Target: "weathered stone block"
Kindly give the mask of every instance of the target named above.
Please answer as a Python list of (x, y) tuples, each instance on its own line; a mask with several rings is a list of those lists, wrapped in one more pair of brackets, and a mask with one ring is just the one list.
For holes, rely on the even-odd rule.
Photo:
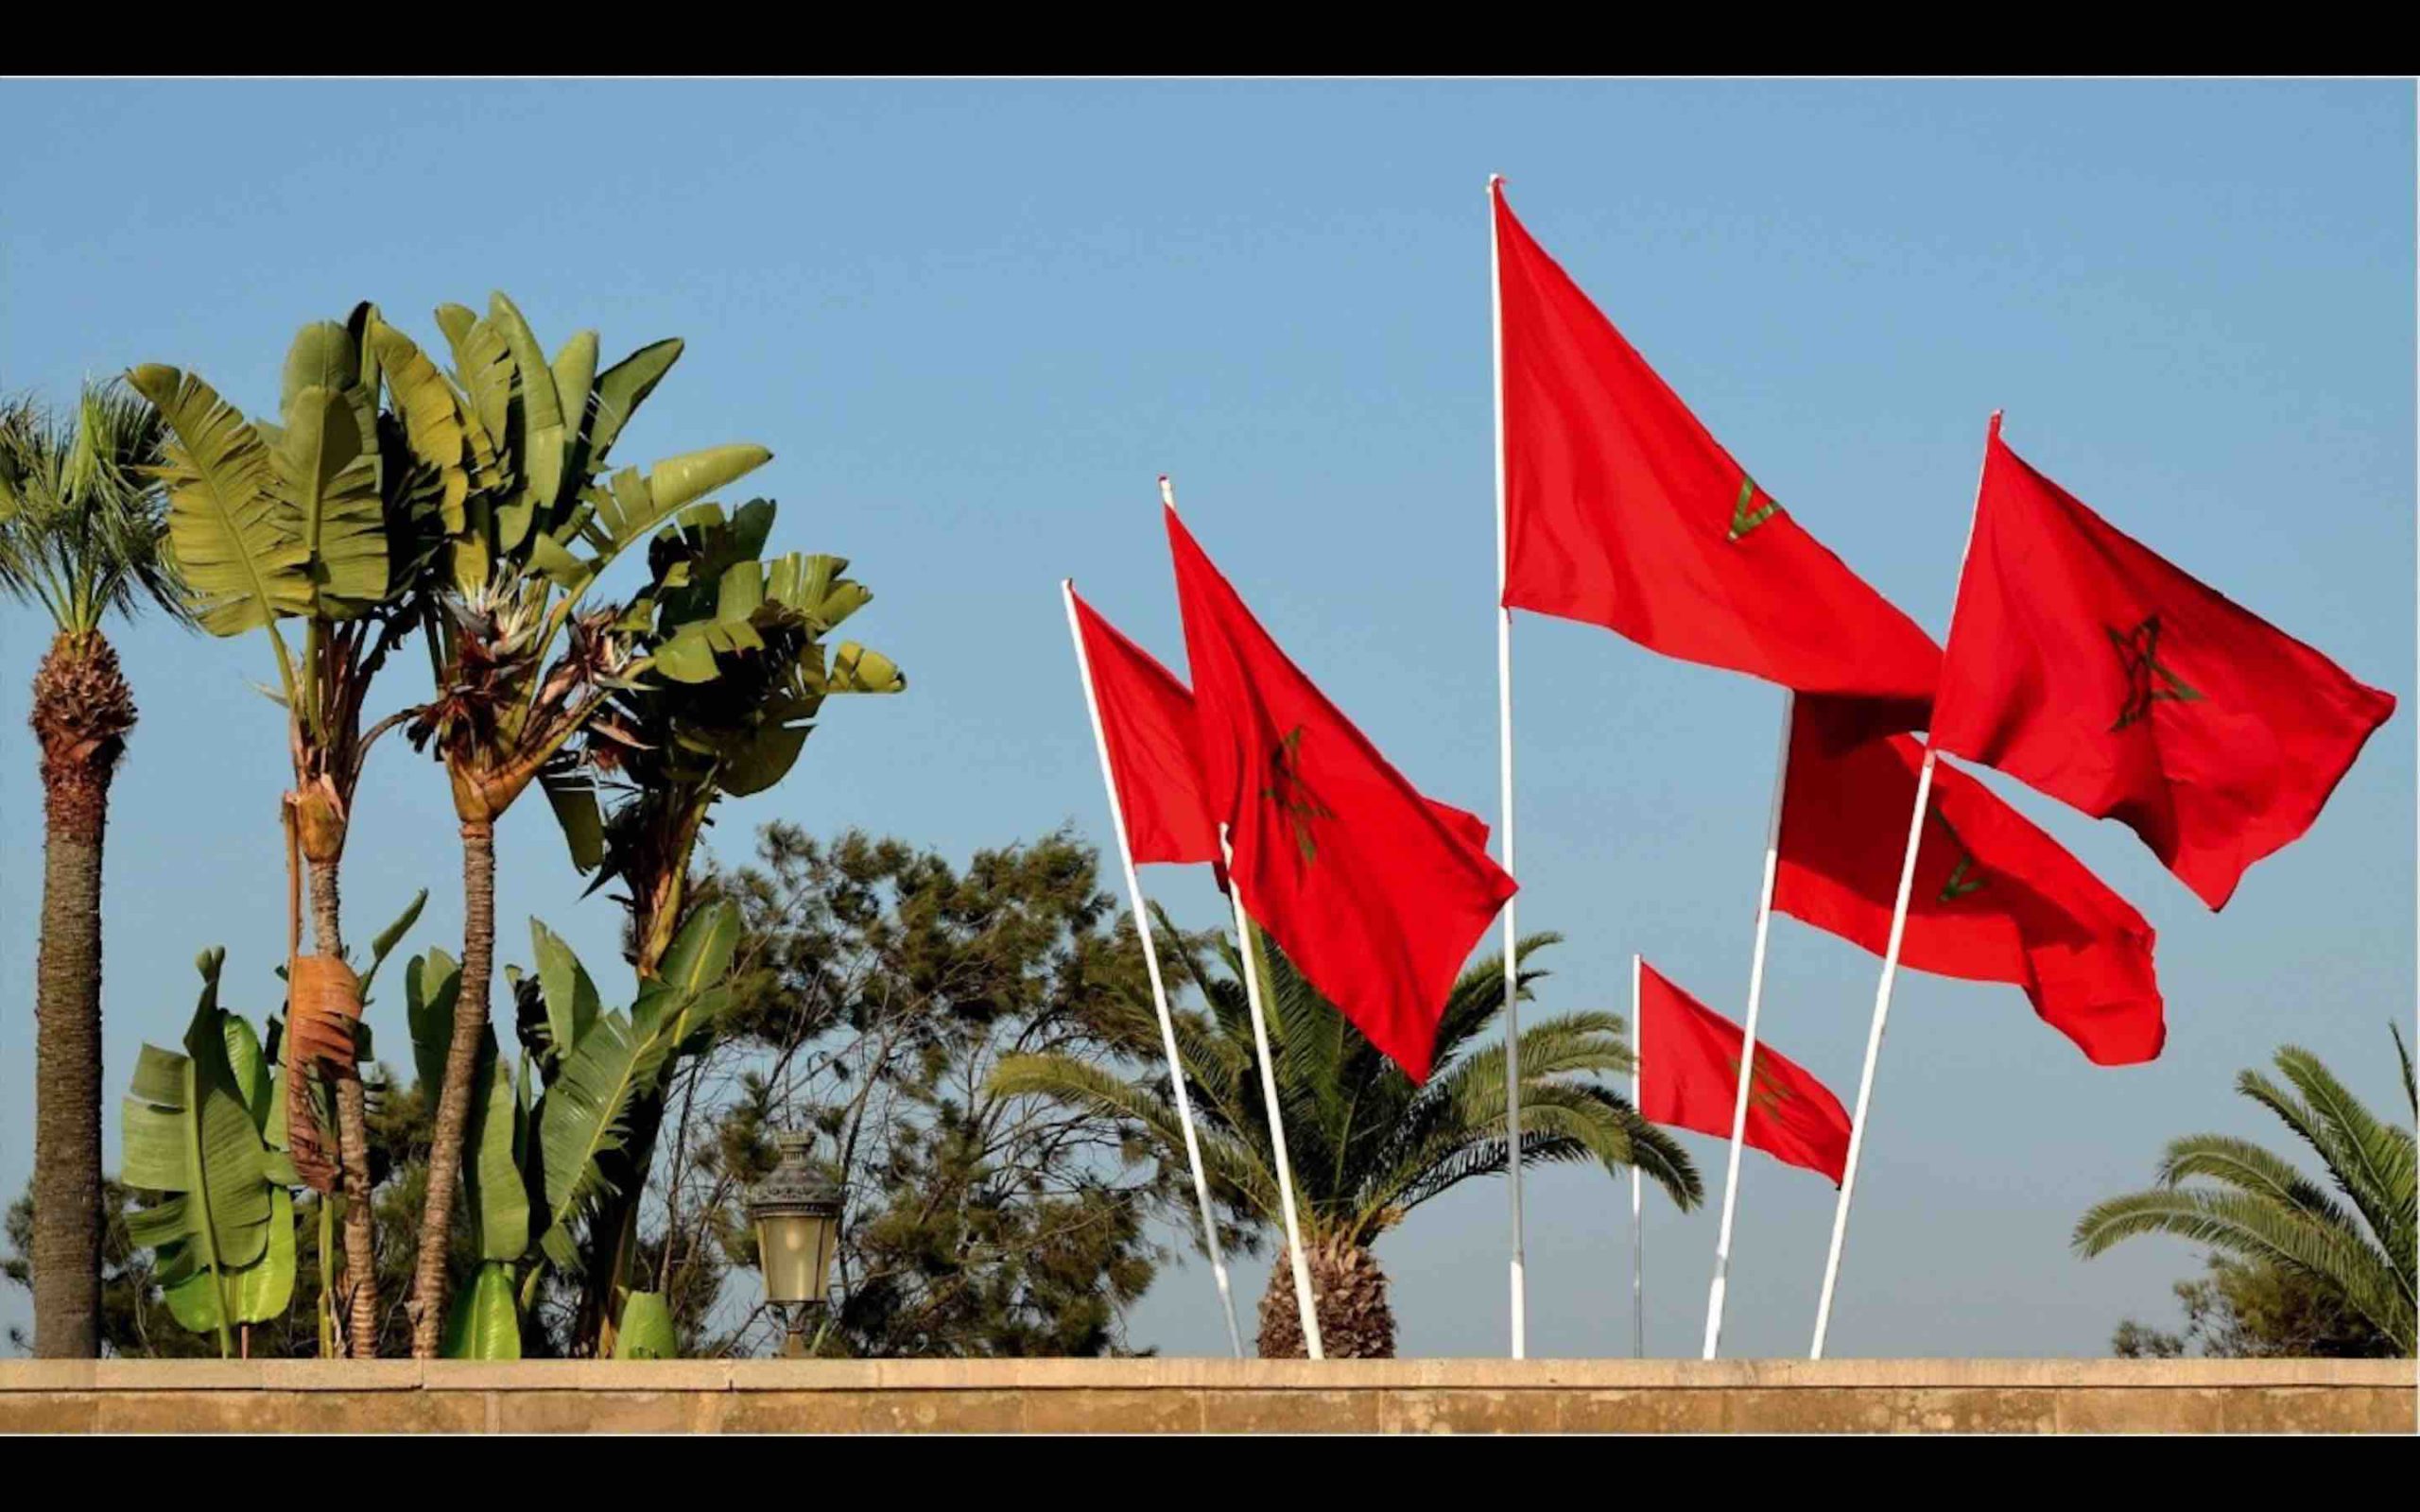
[(1273, 1390), (1213, 1390), (1201, 1393), (1204, 1429), (1213, 1433), (1374, 1433), (1381, 1430), (1381, 1393), (1374, 1391)]

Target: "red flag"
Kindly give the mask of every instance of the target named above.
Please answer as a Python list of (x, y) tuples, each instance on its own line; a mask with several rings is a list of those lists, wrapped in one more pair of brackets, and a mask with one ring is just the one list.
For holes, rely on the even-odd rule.
[[(2164, 1010), (2153, 964), (2154, 932), (2136, 911), (2052, 839), (1972, 777), (1938, 760), (1914, 872), (1901, 959), (1911, 968), (1966, 979), (2007, 983), (2022, 987), (2039, 1017), (2067, 1036), (2099, 1065), (2129, 1064), (2156, 1058), (2165, 1041)], [(1886, 948), (1924, 749), (1906, 734), (1843, 744), (1824, 729), (1840, 713), (1823, 701), (1802, 699), (1794, 715), (1773, 907), (1881, 955)]]
[(1418, 1083), (1430, 1072), (1437, 1025), (1456, 974), (1516, 885), (1472, 843), (1467, 829), (1424, 799), (1276, 646), (1169, 508), (1166, 513), (1196, 698), (1202, 790), (1213, 813), (1229, 826), (1232, 880), (1247, 908), (1313, 986)]
[(1193, 696), (1166, 667), (1107, 622), (1070, 588), (1099, 722), (1134, 862), (1216, 863), (1220, 859), (1216, 826), (1202, 799), (1194, 753), (1195, 713)]
[[(1740, 1028), (1696, 1000), (1641, 961), (1635, 1044), (1640, 1073), (1640, 1114), (1648, 1121), (1727, 1139), (1732, 1133), (1744, 1037)], [(1838, 1098), (1815, 1077), (1761, 1040), (1755, 1052), (1754, 1079), (1743, 1132), (1744, 1143), (1789, 1163), (1824, 1174), (1838, 1186), (1843, 1177), (1852, 1123)]]
[[(1104, 739), (1135, 863), (1220, 863), (1216, 824), (1202, 797), (1193, 748), (1196, 736), (1195, 700), (1188, 688), (1159, 662), (1109, 623), (1070, 587)], [(1439, 818), (1474, 849), (1484, 852), (1491, 833), (1486, 822), (1475, 814), (1432, 799), (1423, 799)]]
[(1896, 704), (1891, 728), (1917, 728), (1935, 686), (1940, 653), (1924, 632), (1810, 536), (1726, 452), (1512, 215), (1498, 185), (1494, 199), (1498, 248), (1507, 524), (1506, 606), (1600, 625), (1668, 656), (1751, 674), (1803, 692), (1855, 696)]
[(2118, 531), (2012, 452), (1993, 418), (1971, 544), (1957, 598), (1932, 737), (1936, 747), (1988, 764), (2090, 815), (2125, 822), (2213, 911), (2224, 906), (2248, 867), (2308, 831), (2372, 732), (2394, 713), (2394, 696), (2356, 681), (2324, 656), (2230, 601)]

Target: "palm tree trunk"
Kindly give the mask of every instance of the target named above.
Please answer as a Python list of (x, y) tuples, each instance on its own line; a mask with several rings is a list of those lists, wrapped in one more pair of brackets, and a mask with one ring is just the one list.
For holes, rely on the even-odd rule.
[[(380, 1321), (365, 1091), (357, 1070), (339, 1078), (335, 1086), (345, 1207), (344, 1219), (345, 1288), (348, 1349), (354, 1358), (375, 1358)], [(312, 862), (309, 868), (315, 946), (320, 954), (341, 958), (345, 954), (340, 922), (339, 858)]]
[(34, 678), (31, 723), (41, 746), (45, 814), (45, 859), (37, 976), (35, 1179), (31, 1253), (36, 1355), (44, 1358), (95, 1358), (98, 1352), (103, 1224), (101, 1143), (101, 906), (103, 845), (110, 781), (136, 715), (113, 650), (98, 633), (59, 635)]
[[(1388, 1297), (1389, 1280), (1370, 1249), (1342, 1239), (1311, 1239), (1305, 1255), (1324, 1354), (1331, 1359), (1395, 1357), (1395, 1326)], [(1278, 1253), (1261, 1303), (1257, 1348), (1262, 1358), (1304, 1358), (1307, 1356), (1288, 1266), (1282, 1248)]]
[(494, 864), (493, 820), (479, 817), (462, 822), (465, 925), (460, 981), (445, 1074), (435, 1121), (411, 1307), (414, 1358), (434, 1359), (441, 1350), (446, 1305), (448, 1247), (479, 1048), (489, 1016), (494, 925), (493, 905)]

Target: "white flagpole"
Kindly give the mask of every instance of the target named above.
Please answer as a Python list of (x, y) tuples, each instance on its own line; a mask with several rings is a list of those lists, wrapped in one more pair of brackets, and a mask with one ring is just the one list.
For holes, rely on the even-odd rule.
[(1093, 673), (1077, 616), (1072, 579), (1063, 579), (1063, 594), (1099, 760), (1121, 866), (1140, 940), (1201, 1216), (1204, 1243), (1218, 1290), (1234, 1355), (1242, 1359), (1244, 1350), (1190, 1107), (1185, 1076), (1175, 1035), (1151, 926), (1132, 852), (1120, 797), (1117, 791)]
[(1708, 1360), (1717, 1358), (1724, 1309), (1746, 1117), (1750, 1103), (1772, 900), (1776, 880), (1778, 847), (1789, 765), (1795, 692), (1784, 690), (1780, 742), (1769, 816), (1766, 853), (1758, 901), (1741, 1054), (1718, 1240), (1702, 1357)]
[[(1634, 1158), (1631, 1174), (1634, 1248), (1634, 1357), (1645, 1357), (1643, 1283), (1644, 1251), (1643, 1228), (1643, 1179), (1637, 1162)], [(1642, 1108), (1643, 1047), (1643, 1017), (1641, 1009), (1641, 957), (1634, 953), (1633, 962), (1633, 1105), (1634, 1112)]]
[(1307, 1264), (1302, 1242), (1277, 1088), (1268, 1037), (1253, 929), (1233, 876), (1233, 853), (1225, 824), (1220, 826), (1221, 846), (1229, 866), (1229, 890), (1233, 903), (1236, 933), (1274, 1156), (1299, 1316), (1309, 1358), (1317, 1362), (1324, 1358)]
[[(1903, 863), (1853, 1119), (1851, 1138), (1829, 1246), (1809, 1359), (1823, 1359), (1855, 1183), (1866, 1132), (1872, 1088), (1902, 942), (1921, 839), (1937, 757), (1927, 736)], [(1979, 472), (1976, 501), (1957, 578), (1962, 586), (1963, 570), (1971, 546), (1990, 455), (1990, 437), (1996, 437), (2002, 417), (1996, 410), (1990, 419), (1984, 463)]]
[(1928, 744), (1920, 770), (1916, 799), (1910, 822), (1854, 1115), (1847, 1160), (1830, 1240), (1810, 1359), (1823, 1359), (1838, 1272), (1865, 1131), (1875, 1074), (1900, 953), (1911, 888), (1936, 759)]
[[(1500, 251), (1495, 230), (1494, 196), (1501, 175), (1489, 180), (1491, 239), (1491, 308), (1494, 362), (1495, 468), (1498, 572), (1497, 639), (1499, 680), (1500, 828), (1502, 867), (1507, 873), (1515, 876), (1510, 610), (1502, 604), (1509, 557)], [(1511, 1304), (1511, 1357), (1526, 1359), (1526, 1302), (1521, 1143), (1521, 1080), (1519, 1061), (1517, 898), (1504, 903), (1504, 1034), (1507, 1090), (1508, 1167), (1512, 1241), (1510, 1266)]]

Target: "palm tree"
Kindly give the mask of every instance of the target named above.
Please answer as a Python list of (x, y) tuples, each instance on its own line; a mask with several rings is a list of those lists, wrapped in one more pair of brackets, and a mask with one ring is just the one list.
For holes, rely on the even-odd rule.
[(147, 600), (180, 615), (173, 571), (163, 555), (163, 505), (147, 469), (158, 460), (163, 430), (149, 407), (112, 384), (84, 388), (73, 421), (22, 401), (0, 408), (0, 588), (48, 611), (57, 632), (33, 679), (31, 725), (39, 741), (45, 809), (45, 863), (37, 975), (35, 1216), (32, 1250), (36, 1352), (49, 1358), (92, 1358), (97, 1353), (103, 1228), (101, 1142), (101, 859), (110, 784), (137, 716), (133, 696), (100, 626), (110, 614), (132, 615)]
[[(1392, 1357), (1395, 1335), (1385, 1274), (1370, 1246), (1415, 1208), (1464, 1181), (1507, 1169), (1503, 1045), (1472, 1045), (1503, 1010), (1502, 957), (1482, 961), (1456, 982), (1440, 1022), (1432, 1078), (1417, 1087), (1301, 977), (1282, 954), (1257, 935), (1272, 1055), (1324, 1350), (1334, 1357)], [(1595, 1160), (1610, 1173), (1636, 1164), (1685, 1209), (1700, 1200), (1703, 1187), (1685, 1151), (1596, 1076), (1632, 1066), (1620, 1016), (1582, 1010), (1529, 1024), (1521, 1034), (1523, 1162)], [(1209, 1008), (1176, 1014), (1177, 1040), (1191, 1086), (1203, 1165), (1215, 1197), (1250, 1233), (1266, 1232), (1282, 1218), (1240, 962), (1230, 940), (1217, 943), (1225, 972), (1217, 977), (1162, 918), (1163, 947)], [(1041, 1095), (1143, 1126), (1169, 1161), (1184, 1160), (1182, 1132), (1165, 1075), (1129, 1082), (1098, 1065), (1055, 1055), (1008, 1057), (991, 1079), (995, 1091)], [(1275, 1265), (1260, 1308), (1259, 1354), (1296, 1358), (1305, 1353), (1287, 1265)], [(1141, 1065), (1158, 1060), (1160, 1041), (1150, 1005), (1129, 1003), (1110, 1032)], [(1521, 942), (1521, 995), (1543, 974), (1527, 964), (1560, 936), (1543, 934)]]
[[(2366, 1320), (2401, 1356), (2414, 1353), (2415, 1152), (2413, 1131), (2378, 1121), (2310, 1052), (2288, 1045), (2273, 1057), (2290, 1091), (2255, 1070), (2239, 1073), (2236, 1090), (2273, 1112), (2318, 1155), (2344, 1205), (2290, 1162), (2255, 1143), (2219, 1134), (2190, 1135), (2169, 1144), (2152, 1188), (2103, 1201), (2083, 1216), (2073, 1237), (2074, 1247), (2087, 1259), (2138, 1233), (2166, 1233), (2205, 1245), (2243, 1261), (2276, 1265), (2296, 1273)], [(2394, 1038), (2408, 1105), (2416, 1108), (2411, 1055), (2395, 1029)]]

